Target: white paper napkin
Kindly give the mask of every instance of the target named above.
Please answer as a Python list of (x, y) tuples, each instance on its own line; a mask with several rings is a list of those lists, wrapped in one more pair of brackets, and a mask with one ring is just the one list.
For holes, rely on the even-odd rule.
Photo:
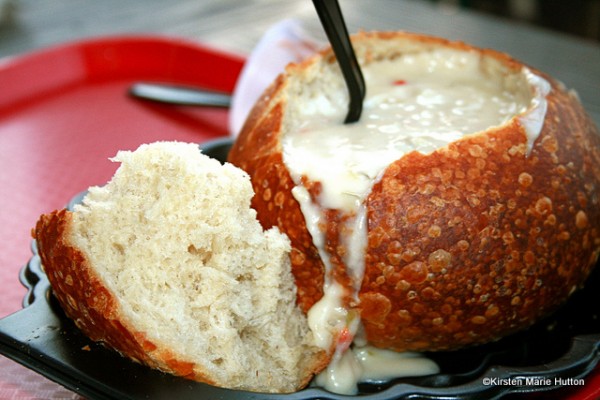
[(231, 135), (236, 137), (241, 129), (252, 107), (264, 90), (268, 87), (290, 62), (298, 62), (314, 53), (325, 45), (324, 41), (307, 32), (300, 21), (295, 19), (285, 19), (271, 27), (262, 37), (248, 58), (237, 81), (233, 94), (229, 117), (229, 130)]

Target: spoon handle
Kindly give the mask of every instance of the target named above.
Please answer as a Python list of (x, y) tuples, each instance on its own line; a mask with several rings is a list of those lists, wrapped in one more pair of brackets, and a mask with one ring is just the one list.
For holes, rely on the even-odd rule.
[(136, 83), (130, 87), (129, 92), (132, 96), (149, 100), (172, 104), (197, 106), (220, 107), (229, 107), (231, 100), (231, 96), (227, 94), (200, 89), (152, 83)]
[(339, 4), (337, 0), (313, 0), (318, 15), (328, 38), (330, 42), (348, 88), (350, 101), (348, 113), (344, 123), (351, 123), (359, 120), (362, 112), (363, 101), (365, 96), (366, 88), (363, 76), (351, 43)]

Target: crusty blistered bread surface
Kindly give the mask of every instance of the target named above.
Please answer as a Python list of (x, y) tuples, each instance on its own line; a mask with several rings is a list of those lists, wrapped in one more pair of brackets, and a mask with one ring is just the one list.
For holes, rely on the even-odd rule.
[[(524, 128), (517, 118), (482, 132), (467, 136), (427, 155), (413, 152), (390, 164), (366, 200), (368, 223), (368, 243), (365, 255), (365, 272), (358, 303), (368, 341), (377, 346), (398, 350), (434, 351), (451, 349), (492, 341), (527, 327), (554, 310), (581, 286), (598, 260), (600, 249), (600, 135), (573, 92), (542, 72), (530, 67), (531, 71), (552, 84), (542, 130), (529, 152)], [(286, 111), (296, 99), (293, 82), (305, 81), (316, 87), (328, 85), (319, 81), (315, 70), (337, 68), (331, 51), (325, 50), (315, 57), (287, 68), (257, 102), (230, 153), (229, 160), (249, 173), (256, 194), (252, 203), (265, 229), (276, 226), (290, 237), (292, 269), (298, 286), (298, 303), (305, 312), (323, 295), (324, 266), (307, 230), (301, 210), (290, 191), (295, 185), (283, 161), (281, 138), (288, 125)], [(481, 56), (499, 60), (510, 70), (519, 70), (524, 65), (501, 52), (477, 49), (463, 43), (407, 33), (362, 33), (352, 38), (360, 63), (397, 56), (406, 48), (441, 47), (480, 52)], [(334, 240), (340, 233), (334, 217), (324, 229), (328, 232), (329, 251), (340, 256), (346, 250)]]
[(196, 145), (172, 142), (160, 142), (142, 146), (134, 152), (120, 152), (116, 158), (122, 164), (106, 186), (92, 188), (75, 211), (60, 210), (41, 216), (34, 230), (42, 263), (56, 297), (67, 314), (86, 335), (111, 347), (133, 360), (176, 375), (224, 387), (264, 392), (292, 392), (304, 387), (316, 373), (327, 364), (327, 354), (315, 346), (305, 317), (295, 302), (296, 297), (289, 262), (289, 240), (276, 230), (263, 231), (250, 205), (252, 191), (248, 176), (240, 170), (202, 155)]

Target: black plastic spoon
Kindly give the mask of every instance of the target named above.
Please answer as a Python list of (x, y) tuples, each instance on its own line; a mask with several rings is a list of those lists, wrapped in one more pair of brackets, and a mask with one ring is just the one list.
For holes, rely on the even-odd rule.
[(329, 40), (341, 70), (349, 92), (349, 109), (344, 123), (352, 123), (358, 121), (361, 115), (366, 88), (363, 76), (351, 43), (349, 38), (348, 33), (339, 4), (337, 0), (313, 0), (314, 5), (321, 21), (323, 27)]

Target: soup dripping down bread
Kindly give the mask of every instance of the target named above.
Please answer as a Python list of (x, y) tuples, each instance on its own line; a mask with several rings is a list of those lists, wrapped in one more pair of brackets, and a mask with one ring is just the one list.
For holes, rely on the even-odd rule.
[[(327, 342), (339, 343), (349, 330), (364, 343), (399, 351), (426, 351), (449, 350), (493, 341), (527, 327), (556, 309), (583, 283), (598, 260), (600, 249), (600, 138), (597, 129), (575, 95), (551, 77), (504, 54), (438, 38), (406, 33), (362, 33), (353, 37), (353, 43), (367, 81), (367, 97), (360, 126), (342, 125), (349, 98), (332, 52), (328, 49), (302, 63), (288, 66), (256, 104), (231, 151), (228, 160), (249, 173), (255, 192), (252, 203), (264, 228), (277, 227), (290, 237), (292, 269), (298, 288), (298, 304), (309, 316), (331, 304), (346, 307), (343, 315), (333, 313), (324, 320), (314, 316), (313, 328), (322, 330)], [(376, 108), (382, 106), (403, 108), (397, 113), (408, 120), (388, 125), (392, 134), (376, 127), (386, 114)], [(467, 119), (470, 111), (474, 119), (440, 133), (435, 127), (460, 114)], [(378, 100), (375, 87), (387, 79), (391, 101)], [(487, 125), (478, 125), (479, 119), (504, 107), (507, 112)], [(415, 114), (426, 134), (403, 131)], [(482, 90), (458, 106), (459, 97), (479, 85)], [(386, 146), (393, 140), (401, 143), (391, 150)], [(382, 78), (382, 64), (392, 65)], [(379, 143), (373, 136), (386, 135)]]
[(289, 240), (275, 228), (264, 232), (249, 204), (253, 193), (247, 174), (228, 164), (224, 165), (200, 153), (197, 145), (172, 142), (160, 142), (142, 146), (134, 152), (122, 151), (113, 159), (121, 164), (111, 181), (102, 187), (93, 187), (74, 211), (60, 210), (41, 217), (34, 231), (42, 263), (55, 295), (66, 313), (84, 333), (94, 340), (103, 342), (131, 359), (170, 373), (224, 387), (263, 392), (291, 392), (302, 388), (327, 362), (327, 353), (316, 346), (305, 316), (296, 305), (296, 293), (289, 263)]

